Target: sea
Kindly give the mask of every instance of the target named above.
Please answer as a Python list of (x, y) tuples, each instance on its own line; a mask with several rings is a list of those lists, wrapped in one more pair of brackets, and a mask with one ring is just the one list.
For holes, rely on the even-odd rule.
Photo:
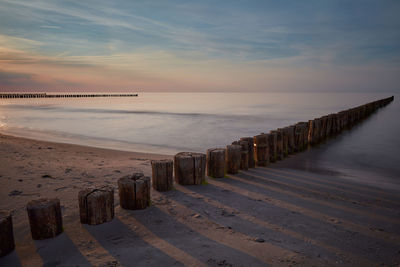
[[(205, 152), (208, 148), (223, 147), (242, 137), (252, 136), (275, 129), (311, 119), (360, 105), (393, 95), (386, 93), (139, 93), (138, 97), (78, 98), (8, 99), (0, 99), (0, 133), (35, 139), (121, 150), (172, 155), (181, 151)], [(400, 188), (400, 105), (395, 94), (395, 100), (352, 129), (316, 147), (317, 155), (306, 164), (316, 165), (327, 170), (339, 171), (346, 177), (362, 177), (367, 182), (391, 187), (395, 186)]]

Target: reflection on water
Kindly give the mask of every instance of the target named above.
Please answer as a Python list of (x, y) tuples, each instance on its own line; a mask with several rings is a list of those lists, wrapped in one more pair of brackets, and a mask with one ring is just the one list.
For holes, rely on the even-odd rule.
[[(141, 93), (139, 97), (125, 98), (33, 99), (2, 99), (0, 103), (0, 130), (5, 133), (40, 139), (135, 151), (173, 154), (180, 151), (197, 151), (204, 152), (207, 148), (223, 146), (243, 136), (251, 136), (300, 121), (304, 121), (389, 96), (384, 94), (268, 93), (264, 94), (250, 93)], [(340, 140), (331, 146), (327, 146), (320, 158), (320, 162), (335, 162), (341, 166), (351, 169), (359, 168), (381, 173), (385, 175), (400, 176), (400, 170), (397, 165), (400, 161), (395, 150), (399, 145), (400, 132), (396, 114), (400, 114), (396, 98), (393, 103), (376, 114), (355, 130), (343, 135)]]

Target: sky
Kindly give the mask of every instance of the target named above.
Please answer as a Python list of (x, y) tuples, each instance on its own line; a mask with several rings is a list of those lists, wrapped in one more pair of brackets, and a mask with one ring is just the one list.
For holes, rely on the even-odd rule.
[(74, 1), (48, 0), (0, 0), (0, 91), (79, 91), (180, 92), (231, 92), (400, 92), (400, 0), (303, 0), (217, 1), (137, 0), (133, 1), (85, 0)]

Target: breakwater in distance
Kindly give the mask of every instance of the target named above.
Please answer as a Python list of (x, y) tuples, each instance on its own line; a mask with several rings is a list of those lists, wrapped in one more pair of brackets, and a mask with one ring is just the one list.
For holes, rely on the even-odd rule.
[(83, 98), (102, 97), (136, 97), (139, 95), (137, 94), (57, 94), (35, 93), (0, 93), (0, 98), (8, 98), (6, 99), (15, 98)]
[[(290, 154), (303, 151), (309, 147), (317, 144), (332, 136), (339, 134), (345, 129), (349, 129), (366, 118), (380, 108), (384, 107), (394, 100), (394, 96), (375, 101), (356, 107), (310, 120), (307, 122), (299, 122), (293, 125), (272, 130), (268, 133), (262, 133), (253, 137), (243, 137), (224, 148), (213, 148), (207, 150), (207, 165), (212, 167), (213, 171), (208, 175), (216, 178), (223, 177), (225, 172), (229, 174), (235, 174), (242, 170), (246, 170), (257, 166), (264, 167), (279, 160), (282, 160)], [(218, 175), (212, 175), (215, 173), (221, 173)]]

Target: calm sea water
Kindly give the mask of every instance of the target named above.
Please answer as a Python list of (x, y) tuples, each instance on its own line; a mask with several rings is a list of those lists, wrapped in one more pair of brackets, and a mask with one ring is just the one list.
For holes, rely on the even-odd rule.
[[(172, 154), (182, 151), (193, 151), (204, 152), (207, 148), (224, 146), (241, 137), (254, 135), (301, 121), (307, 121), (314, 118), (389, 96), (388, 94), (364, 94), (292, 93), (141, 93), (139, 97), (127, 98), (38, 99), (30, 99), (0, 100), (0, 132), (20, 136), (38, 139), (133, 151)], [(319, 162), (327, 168), (341, 168), (347, 170), (350, 175), (352, 171), (359, 170), (400, 183), (400, 159), (398, 151), (400, 144), (400, 126), (398, 122), (400, 107), (396, 98), (393, 103), (381, 110), (355, 129), (343, 135), (330, 145), (325, 146)]]

